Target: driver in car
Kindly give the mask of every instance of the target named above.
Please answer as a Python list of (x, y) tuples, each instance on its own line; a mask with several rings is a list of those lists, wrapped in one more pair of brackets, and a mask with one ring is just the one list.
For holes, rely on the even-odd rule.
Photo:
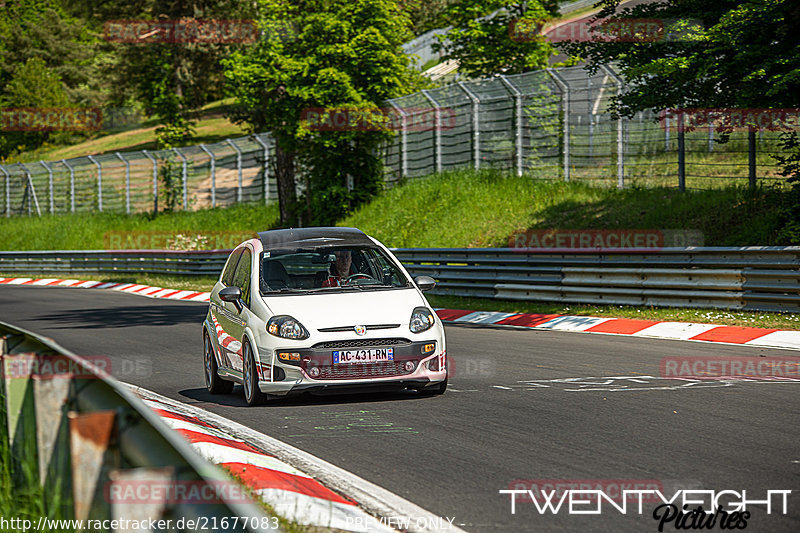
[(333, 252), (336, 259), (331, 265), (331, 274), (322, 282), (322, 287), (339, 287), (346, 283), (347, 279), (353, 272), (351, 271), (352, 263), (352, 253), (348, 250), (338, 250)]

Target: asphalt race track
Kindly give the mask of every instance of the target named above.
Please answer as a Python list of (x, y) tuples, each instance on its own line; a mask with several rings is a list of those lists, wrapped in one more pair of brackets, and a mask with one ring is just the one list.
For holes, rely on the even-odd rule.
[[(6, 286), (0, 288), (0, 319), (50, 337), (79, 354), (110, 356), (115, 377), (225, 416), (305, 450), (384, 487), (440, 516), (451, 517), (467, 531), (659, 531), (652, 514), (655, 504), (645, 503), (643, 515), (630, 506), (626, 515), (606, 505), (600, 515), (539, 514), (532, 503), (518, 502), (512, 515), (509, 496), (497, 492), (516, 485), (516, 480), (605, 480), (605, 484), (659, 482), (668, 498), (676, 489), (747, 490), (748, 499), (764, 499), (767, 490), (800, 490), (800, 382), (688, 382), (640, 376), (658, 376), (661, 359), (674, 356), (800, 356), (793, 351), (551, 331), (523, 331), (460, 326), (447, 328), (448, 352), (456, 367), (447, 393), (440, 397), (419, 397), (413, 393), (338, 397), (305, 397), (247, 409), (238, 386), (232, 395), (212, 397), (205, 392), (202, 370), (201, 323), (208, 305), (158, 300), (102, 291)], [(800, 531), (800, 493), (789, 495), (787, 516), (777, 503), (769, 516), (763, 506), (751, 506), (746, 531)], [(672, 522), (663, 531), (677, 531)]]

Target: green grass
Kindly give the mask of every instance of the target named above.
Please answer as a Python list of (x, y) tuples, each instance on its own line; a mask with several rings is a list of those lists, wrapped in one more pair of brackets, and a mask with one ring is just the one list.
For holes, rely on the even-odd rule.
[(745, 187), (730, 185), (721, 189), (683, 192), (667, 187), (618, 189), (610, 187), (597, 187), (584, 182), (568, 182), (538, 179), (495, 171), (465, 171), (446, 172), (429, 178), (411, 180), (388, 191), (342, 221), (338, 225), (358, 227), (392, 247), (504, 247), (513, 231), (529, 229), (687, 229), (702, 231), (705, 246), (785, 245), (794, 243), (780, 240), (778, 232), (784, 221), (776, 207), (787, 200), (787, 191), (778, 187), (761, 187), (751, 192)]
[(625, 318), (648, 320), (706, 323), (735, 326), (800, 330), (800, 313), (781, 313), (750, 311), (734, 311), (688, 308), (675, 308), (641, 307), (614, 305), (566, 304), (539, 302), (513, 301), (432, 295), (425, 295), (431, 305), (438, 308), (517, 313), (570, 315)]
[[(62, 502), (52, 494), (46, 494), (45, 490), (38, 481), (38, 465), (33, 461), (27, 460), (18, 465), (20, 470), (15, 470), (12, 466), (12, 452), (9, 447), (8, 434), (6, 428), (1, 428), (0, 433), (0, 517), (6, 520), (14, 518), (30, 521), (32, 531), (36, 526), (41, 516), (56, 520), (68, 518), (62, 513), (62, 509), (71, 507), (71, 502)], [(4, 411), (0, 409), (0, 420), (4, 426), (6, 422)], [(75, 531), (71, 529), (53, 529), (52, 531)], [(6, 400), (0, 395), (0, 401), (4, 405)], [(13, 529), (3, 529), (3, 531), (13, 531)], [(36, 457), (31, 454), (27, 457)]]
[(258, 231), (262, 231), (275, 227), (279, 220), (277, 203), (266, 206), (259, 204), (242, 204), (231, 207), (186, 212), (160, 213), (154, 217), (149, 214), (130, 215), (105, 213), (91, 213), (52, 215), (44, 215), (40, 218), (14, 217), (0, 220), (0, 250), (86, 250), (116, 248), (115, 242), (128, 242), (134, 244), (138, 241), (122, 241), (127, 237), (126, 232), (136, 232), (131, 235), (153, 235), (153, 239), (145, 238), (142, 243), (158, 243), (163, 241), (162, 237), (176, 234), (193, 235), (211, 234), (208, 243), (215, 244), (215, 232), (237, 232), (229, 238), (223, 239), (222, 243), (233, 242), (228, 247), (232, 247)]

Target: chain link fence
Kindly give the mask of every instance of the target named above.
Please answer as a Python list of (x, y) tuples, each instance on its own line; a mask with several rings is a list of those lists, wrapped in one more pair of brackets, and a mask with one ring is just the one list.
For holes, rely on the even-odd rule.
[(428, 107), (450, 120), (438, 120), (435, 127), (423, 130), (402, 126), (392, 144), (386, 148), (387, 182), (391, 182), (459, 168), (498, 168), (545, 179), (586, 180), (605, 185), (628, 186), (673, 186), (704, 189), (740, 182), (754, 184), (756, 180), (783, 180), (774, 156), (782, 154), (778, 131), (763, 130), (755, 132), (735, 130), (727, 134), (727, 142), (720, 142), (724, 136), (714, 129), (714, 122), (692, 129), (678, 127), (677, 119), (651, 112), (638, 113), (631, 118), (615, 119), (609, 112), (610, 100), (624, 89), (624, 80), (609, 66), (603, 66), (591, 75), (582, 67), (560, 68), (458, 83), (392, 100), (392, 104), (402, 116), (402, 109)]
[(206, 145), (202, 144), (170, 150), (119, 152), (46, 162), (0, 165), (0, 179), (3, 194), (0, 203), (4, 215), (100, 211), (130, 213), (161, 210), (168, 208), (191, 210), (212, 207), (224, 207), (239, 203), (269, 202), (277, 200), (277, 186), (270, 168), (275, 145), (266, 133)]
[[(624, 82), (610, 66), (604, 66), (591, 75), (582, 67), (552, 69), (453, 84), (391, 100), (396, 136), (383, 150), (387, 187), (406, 179), (454, 169), (501, 169), (536, 178), (586, 181), (609, 186), (675, 186), (683, 188), (711, 188), (736, 182), (755, 184), (757, 180), (782, 180), (774, 156), (780, 154), (779, 131), (732, 131), (726, 144), (719, 142), (721, 135), (708, 125), (689, 132), (652, 112), (617, 121), (609, 112), (610, 99), (624, 89)], [(274, 177), (274, 142), (267, 133), (171, 150), (109, 153), (57, 161), (0, 165), (0, 214), (6, 215), (100, 211), (131, 213), (171, 208), (189, 210), (277, 200), (277, 188)], [(422, 109), (433, 120), (419, 120)]]

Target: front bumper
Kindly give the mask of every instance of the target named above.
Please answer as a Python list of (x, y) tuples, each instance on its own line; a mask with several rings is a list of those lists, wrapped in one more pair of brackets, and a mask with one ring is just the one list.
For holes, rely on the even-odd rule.
[[(447, 378), (446, 356), (445, 352), (437, 352), (427, 355), (413, 355), (407, 350), (399, 350), (396, 356), (396, 362), (402, 364), (406, 361), (414, 361), (415, 366), (412, 371), (383, 376), (379, 375), (384, 370), (369, 363), (352, 365), (352, 369), (359, 377), (350, 378), (341, 376), (333, 378), (313, 378), (306, 372), (311, 366), (318, 365), (318, 368), (333, 367), (332, 365), (325, 365), (319, 358), (314, 359), (304, 353), (308, 360), (301, 365), (293, 365), (281, 363), (276, 364), (271, 373), (273, 379), (269, 381), (270, 375), (265, 371), (259, 382), (259, 388), (263, 393), (278, 396), (307, 392), (322, 394), (329, 392), (333, 393), (364, 392), (410, 388), (420, 389), (440, 383)], [(283, 379), (275, 381), (276, 374), (282, 374)]]

